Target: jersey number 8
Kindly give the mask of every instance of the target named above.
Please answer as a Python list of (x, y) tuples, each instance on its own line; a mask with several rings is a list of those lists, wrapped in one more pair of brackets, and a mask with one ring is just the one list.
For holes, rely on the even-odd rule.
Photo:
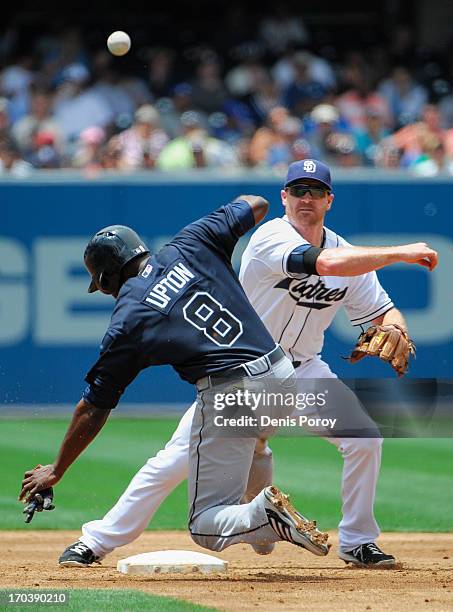
[(229, 310), (225, 308), (209, 294), (205, 292), (197, 292), (187, 303), (183, 309), (184, 317), (188, 322), (199, 330), (203, 331), (204, 335), (218, 346), (232, 346), (243, 332), (242, 324)]

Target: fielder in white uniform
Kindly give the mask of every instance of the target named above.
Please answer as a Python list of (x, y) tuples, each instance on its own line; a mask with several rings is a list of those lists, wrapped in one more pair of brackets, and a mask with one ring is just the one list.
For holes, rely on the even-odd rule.
[[(378, 281), (375, 270), (396, 262), (416, 263), (432, 270), (437, 262), (437, 254), (423, 243), (392, 247), (353, 247), (334, 232), (324, 227), (324, 218), (333, 201), (330, 171), (326, 165), (316, 160), (304, 160), (290, 165), (281, 196), (286, 215), (263, 224), (253, 235), (243, 255), (240, 276), (246, 294), (273, 337), (282, 347), (295, 366), (299, 387), (303, 391), (306, 379), (337, 378), (320, 356), (324, 340), (324, 334), (340, 307), (344, 307), (353, 325), (359, 327), (370, 323), (397, 324), (406, 329), (404, 319)], [(83, 534), (77, 544), (82, 552), (80, 565), (87, 565), (102, 558), (117, 547), (130, 543), (141, 534), (162, 502), (179, 483), (187, 478), (190, 431), (195, 407), (194, 403), (184, 415), (171, 439), (163, 449), (140, 469), (116, 504), (102, 519), (89, 522), (82, 526)], [(336, 445), (344, 460), (341, 491), (343, 504), (339, 533), (340, 549), (338, 555), (345, 561), (364, 566), (393, 566), (396, 560), (378, 548), (375, 542), (380, 533), (373, 511), (376, 485), (380, 467), (382, 438), (335, 438), (326, 438)], [(250, 474), (245, 502), (249, 500), (272, 481), (272, 453), (266, 443), (258, 441)], [(254, 550), (263, 554), (273, 551), (271, 544)]]

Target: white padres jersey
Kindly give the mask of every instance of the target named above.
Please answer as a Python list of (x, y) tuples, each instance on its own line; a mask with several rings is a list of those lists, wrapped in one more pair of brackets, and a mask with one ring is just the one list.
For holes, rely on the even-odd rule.
[[(278, 342), (292, 360), (304, 362), (320, 353), (324, 340), (324, 334), (340, 307), (344, 305), (352, 325), (359, 326), (369, 322), (383, 314), (393, 307), (393, 303), (380, 284), (375, 272), (351, 277), (321, 276), (303, 274), (295, 275), (287, 272), (287, 261), (290, 253), (297, 247), (307, 243), (285, 216), (265, 223), (256, 230), (243, 254), (239, 277), (248, 298), (276, 342)], [(322, 248), (333, 248), (350, 245), (347, 241), (325, 227)]]

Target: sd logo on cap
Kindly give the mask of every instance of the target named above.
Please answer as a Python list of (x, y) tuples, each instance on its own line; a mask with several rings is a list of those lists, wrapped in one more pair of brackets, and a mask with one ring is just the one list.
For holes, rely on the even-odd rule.
[(298, 161), (290, 164), (284, 185), (285, 188), (292, 184), (303, 180), (304, 179), (311, 179), (319, 181), (330, 190), (332, 189), (330, 170), (326, 164), (317, 160), (309, 159)]

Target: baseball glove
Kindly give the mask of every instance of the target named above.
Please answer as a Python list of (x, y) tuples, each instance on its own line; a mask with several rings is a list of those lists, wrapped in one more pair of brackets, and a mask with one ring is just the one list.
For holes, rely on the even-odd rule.
[(49, 487), (38, 492), (34, 495), (32, 499), (28, 499), (23, 511), (26, 516), (25, 521), (26, 523), (30, 523), (33, 518), (35, 512), (41, 512), (44, 510), (52, 511), (55, 507), (53, 503), (53, 488)]
[(415, 355), (415, 345), (404, 329), (397, 325), (393, 324), (389, 325), (373, 325), (360, 335), (354, 348), (350, 356), (345, 358), (351, 363), (355, 363), (363, 358), (367, 356), (377, 356), (384, 361), (389, 362), (399, 377), (407, 373), (409, 357)]

